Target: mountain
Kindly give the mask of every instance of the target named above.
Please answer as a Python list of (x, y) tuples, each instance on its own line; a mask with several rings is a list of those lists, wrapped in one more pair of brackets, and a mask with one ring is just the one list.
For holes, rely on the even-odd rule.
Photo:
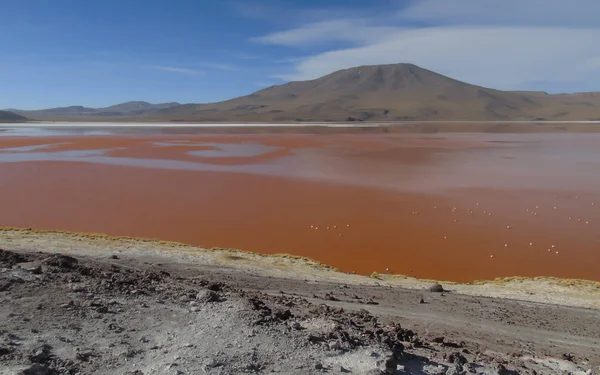
[(168, 108), (181, 105), (176, 102), (152, 104), (142, 101), (131, 101), (111, 106), (97, 109), (97, 111), (101, 113), (105, 112), (124, 113), (140, 113), (157, 110)]
[(81, 106), (71, 106), (67, 107), (60, 107), (56, 108), (46, 109), (35, 111), (24, 111), (16, 110), (20, 113), (36, 112), (37, 113), (44, 113), (52, 115), (65, 115), (88, 114), (96, 113), (96, 109), (92, 108), (89, 108)]
[(314, 80), (293, 82), (267, 88), (246, 96), (222, 102), (209, 104), (188, 104), (159, 111), (153, 114), (154, 118), (165, 120), (209, 121), (376, 121), (435, 120), (581, 120), (600, 119), (600, 93), (550, 95), (543, 92), (516, 92), (495, 90), (468, 84), (410, 64), (394, 64), (390, 65), (362, 66), (338, 71)]
[(29, 120), (29, 119), (23, 116), (14, 113), (9, 111), (4, 111), (0, 110), (0, 123), (8, 123), (21, 122), (25, 122)]
[(176, 102), (153, 104), (141, 101), (131, 101), (101, 108), (91, 108), (80, 106), (71, 106), (29, 111), (25, 110), (13, 110), (13, 111), (37, 120), (70, 120), (75, 119), (85, 121), (96, 117), (100, 120), (105, 120), (105, 117), (117, 117), (126, 118), (180, 105)]
[(536, 91), (502, 91), (468, 84), (411, 64), (393, 64), (387, 65), (363, 66), (337, 71), (315, 80), (292, 82), (267, 88), (248, 95), (221, 102), (205, 104), (185, 104), (169, 103), (154, 105), (143, 102), (130, 102), (89, 112), (85, 107), (67, 107), (80, 109), (76, 115), (63, 111), (59, 117), (54, 109), (30, 112), (18, 112), (31, 118), (43, 120), (54, 119), (81, 121), (93, 121), (106, 120), (106, 116), (112, 116), (110, 120), (129, 121), (225, 121), (238, 122), (333, 121), (395, 121), (418, 120), (472, 120), (476, 121), (507, 120), (600, 120), (600, 93), (557, 94), (553, 95)]

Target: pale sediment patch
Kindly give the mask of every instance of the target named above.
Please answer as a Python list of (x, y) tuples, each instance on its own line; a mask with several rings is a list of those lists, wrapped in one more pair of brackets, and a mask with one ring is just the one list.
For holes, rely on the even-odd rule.
[[(196, 266), (206, 266), (223, 267), (248, 271), (264, 276), (297, 279), (310, 279), (315, 281), (341, 283), (357, 285), (377, 285), (426, 290), (434, 280), (423, 280), (400, 275), (374, 273), (370, 277), (359, 275), (343, 273), (334, 268), (308, 258), (286, 254), (267, 255), (232, 249), (207, 249), (164, 240), (126, 237), (115, 237), (102, 234), (90, 234), (59, 231), (46, 231), (27, 228), (0, 228), (0, 248), (15, 251), (43, 251), (93, 257), (102, 257), (121, 254), (134, 257), (149, 256), (162, 259), (166, 262)], [(493, 280), (477, 281), (473, 283), (462, 283), (442, 282), (449, 292), (469, 295), (519, 300), (533, 302), (600, 309), (600, 282), (584, 280), (543, 277), (530, 278), (506, 277)]]

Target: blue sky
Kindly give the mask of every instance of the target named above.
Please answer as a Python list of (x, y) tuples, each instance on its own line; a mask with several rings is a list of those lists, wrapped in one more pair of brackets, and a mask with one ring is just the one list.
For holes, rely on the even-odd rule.
[(472, 83), (500, 89), (541, 90), (552, 92), (600, 91), (600, 0), (327, 0), (272, 0), (254, 1), (200, 0), (0, 0), (0, 108), (30, 109), (72, 105), (99, 107), (130, 100), (194, 102), (198, 103), (218, 101), (250, 93), (261, 88), (291, 80), (313, 79), (336, 70), (357, 65), (408, 62)]

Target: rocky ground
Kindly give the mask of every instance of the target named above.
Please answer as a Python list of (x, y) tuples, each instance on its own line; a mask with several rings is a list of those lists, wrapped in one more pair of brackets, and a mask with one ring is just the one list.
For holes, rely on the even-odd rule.
[[(515, 309), (520, 303), (462, 296), (447, 292), (396, 290), (383, 286), (368, 286), (268, 277), (221, 267), (190, 268), (126, 258), (108, 252), (82, 257), (33, 251), (2, 251), (0, 255), (0, 363), (0, 374), (235, 374), (243, 373), (330, 374), (593, 374), (599, 367), (600, 320), (598, 311), (551, 306), (527, 306)], [(480, 314), (487, 315), (487, 324), (497, 330), (496, 338), (484, 325)], [(430, 312), (410, 319), (415, 306)], [(461, 317), (473, 323), (462, 329)], [(517, 334), (505, 331), (503, 327), (514, 327)], [(395, 314), (396, 309), (407, 314)], [(435, 316), (443, 316), (440, 323)]]

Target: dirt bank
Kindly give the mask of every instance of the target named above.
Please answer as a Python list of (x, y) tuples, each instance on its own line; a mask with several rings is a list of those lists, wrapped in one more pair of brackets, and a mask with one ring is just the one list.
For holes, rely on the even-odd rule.
[[(287, 256), (268, 256), (222, 250), (212, 251), (165, 242), (60, 233), (6, 230), (0, 234), (0, 248), (14, 252), (1, 252), (0, 320), (4, 321), (0, 359), (8, 375), (35, 363), (67, 373), (103, 373), (171, 374), (265, 372), (294, 373), (366, 373), (382, 367), (396, 349), (398, 373), (427, 374), (528, 374), (583, 373), (600, 365), (600, 319), (597, 284), (589, 283), (568, 286), (556, 280), (490, 282), (477, 285), (445, 285), (446, 293), (433, 293), (425, 290), (432, 282), (386, 277), (382, 280), (340, 273), (310, 260)], [(50, 255), (55, 252), (73, 256), (77, 261)], [(476, 294), (505, 297), (499, 298), (480, 297)]]

